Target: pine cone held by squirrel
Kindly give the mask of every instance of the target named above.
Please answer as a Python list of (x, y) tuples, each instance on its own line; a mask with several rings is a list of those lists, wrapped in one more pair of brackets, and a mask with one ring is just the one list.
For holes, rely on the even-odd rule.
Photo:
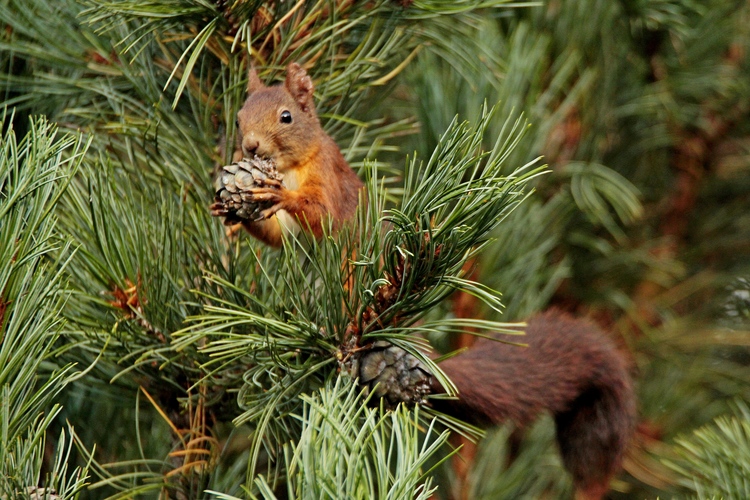
[(282, 187), (283, 174), (278, 173), (274, 160), (260, 158), (256, 156), (251, 159), (245, 158), (235, 163), (222, 167), (218, 180), (219, 185), (215, 194), (215, 202), (211, 206), (212, 215), (225, 217), (225, 225), (234, 224), (245, 221), (259, 221), (267, 217), (262, 212), (268, 209), (275, 203), (272, 201), (255, 199), (251, 191), (257, 188)]

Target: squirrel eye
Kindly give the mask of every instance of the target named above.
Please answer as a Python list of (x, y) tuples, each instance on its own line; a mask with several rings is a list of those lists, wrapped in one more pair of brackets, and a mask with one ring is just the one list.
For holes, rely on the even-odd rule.
[(280, 118), (281, 123), (285, 123), (287, 124), (292, 123), (292, 117), (291, 113), (287, 110), (286, 110), (281, 113)]
[(235, 124), (236, 128), (239, 129), (240, 127), (239, 121), (240, 120), (236, 119)]

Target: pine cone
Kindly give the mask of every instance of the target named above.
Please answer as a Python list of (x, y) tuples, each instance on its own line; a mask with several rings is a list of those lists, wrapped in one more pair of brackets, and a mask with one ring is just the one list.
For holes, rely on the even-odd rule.
[(374, 392), (375, 398), (383, 398), (386, 408), (395, 408), (400, 402), (409, 406), (426, 401), (425, 397), (431, 393), (430, 386), (431, 374), (418, 359), (404, 350), (385, 341), (376, 341), (371, 349), (361, 354), (352, 364), (352, 375), (359, 378), (359, 383)]
[(272, 160), (262, 159), (256, 156), (252, 159), (245, 158), (238, 162), (223, 167), (218, 178), (218, 186), (215, 196), (215, 203), (211, 205), (212, 215), (226, 217), (225, 223), (230, 224), (245, 221), (258, 221), (264, 218), (260, 213), (274, 205), (272, 201), (255, 201), (249, 191), (253, 188), (282, 187), (283, 174), (278, 173), (275, 164)]

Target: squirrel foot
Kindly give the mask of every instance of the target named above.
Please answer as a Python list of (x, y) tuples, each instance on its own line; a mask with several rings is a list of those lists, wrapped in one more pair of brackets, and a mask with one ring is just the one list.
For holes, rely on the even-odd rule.
[(227, 238), (232, 238), (236, 237), (238, 233), (242, 230), (243, 227), (241, 223), (234, 221), (236, 222), (226, 223), (225, 224), (227, 227), (225, 234)]
[(277, 203), (275, 204), (269, 208), (260, 212), (260, 216), (265, 219), (269, 218), (281, 209), (283, 208), (283, 204), (281, 203)]

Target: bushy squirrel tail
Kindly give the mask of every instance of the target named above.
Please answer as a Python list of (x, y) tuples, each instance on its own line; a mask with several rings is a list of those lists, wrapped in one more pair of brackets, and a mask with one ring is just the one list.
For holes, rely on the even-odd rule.
[[(512, 420), (521, 430), (546, 410), (555, 418), (561, 456), (574, 481), (577, 499), (602, 499), (612, 478), (621, 466), (625, 450), (634, 430), (636, 415), (636, 405), (633, 385), (625, 359), (605, 333), (588, 321), (574, 318), (559, 311), (551, 310), (531, 318), (527, 323), (526, 336), (508, 339), (527, 343), (529, 347), (520, 347), (485, 339), (480, 340), (465, 352), (439, 365), (459, 389), (459, 400), (433, 400), (437, 409), (479, 425), (495, 424)], [(435, 381), (434, 393), (443, 389)]]
[(576, 489), (576, 500), (593, 500), (603, 498), (608, 489), (611, 480), (621, 467), (627, 446), (634, 432), (636, 407), (632, 384), (626, 371), (617, 366), (601, 371), (598, 377), (592, 381), (592, 385), (571, 402), (569, 409), (554, 414), (560, 453), (565, 466), (572, 476)]

